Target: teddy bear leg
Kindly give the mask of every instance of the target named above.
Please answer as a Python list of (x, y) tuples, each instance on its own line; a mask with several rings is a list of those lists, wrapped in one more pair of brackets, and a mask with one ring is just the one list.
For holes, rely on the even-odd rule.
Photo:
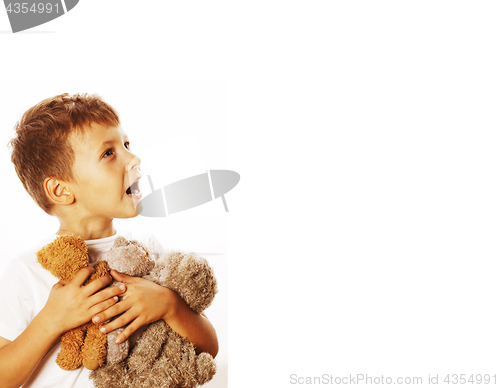
[(116, 364), (122, 361), (127, 357), (129, 350), (129, 340), (124, 341), (119, 344), (115, 342), (116, 337), (122, 332), (124, 331), (124, 328), (120, 328), (107, 333), (107, 359), (106, 364), (111, 365)]
[(93, 381), (94, 386), (98, 388), (128, 388), (137, 386), (133, 384), (132, 375), (127, 372), (124, 362), (122, 362), (117, 364), (111, 365), (106, 364), (90, 373), (90, 377)]
[(92, 324), (88, 326), (87, 333), (82, 349), (83, 365), (90, 370), (94, 370), (103, 365), (106, 359), (107, 336), (100, 331), (101, 324)]
[(164, 320), (160, 320), (150, 324), (141, 336), (132, 350), (128, 360), (129, 370), (139, 374), (148, 368), (150, 368), (154, 361), (158, 356), (167, 337), (167, 326)]
[(82, 362), (81, 348), (83, 344), (84, 340), (84, 331), (80, 326), (63, 334), (61, 337), (62, 344), (61, 345), (61, 349), (57, 356), (56, 361), (60, 368), (64, 370), (73, 370), (81, 366)]
[[(166, 339), (160, 355), (148, 369), (148, 373), (139, 374), (140, 387), (155, 388), (193, 387), (197, 384), (188, 384), (185, 379), (183, 366), (186, 366), (183, 359), (182, 339), (167, 325)], [(191, 378), (193, 383), (196, 376), (196, 371), (190, 370)]]
[(175, 388), (183, 386), (178, 374), (174, 373), (176, 369), (166, 355), (162, 354), (159, 358), (155, 360), (153, 365), (149, 366), (147, 373), (138, 373), (134, 379), (134, 387), (149, 388)]
[(207, 353), (202, 353), (196, 356), (196, 351), (194, 345), (185, 338), (181, 337), (170, 329), (167, 341), (163, 349), (162, 357), (158, 361), (155, 366), (163, 368), (168, 376), (175, 382), (175, 386), (190, 387), (194, 387), (205, 384), (212, 379), (216, 371), (216, 364), (212, 357)]

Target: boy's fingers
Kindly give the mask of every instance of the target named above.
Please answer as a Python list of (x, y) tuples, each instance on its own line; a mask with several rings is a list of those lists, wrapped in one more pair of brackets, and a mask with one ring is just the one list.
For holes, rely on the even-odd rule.
[(97, 314), (109, 308), (115, 304), (116, 303), (117, 303), (119, 298), (116, 295), (115, 297), (107, 299), (106, 300), (95, 305), (89, 310), (90, 314), (93, 315)]
[(104, 287), (108, 285), (112, 282), (112, 278), (110, 276), (106, 275), (91, 282), (85, 286), (85, 290), (88, 296), (92, 295), (96, 293)]
[[(116, 316), (130, 309), (130, 306), (122, 301), (121, 302), (94, 316), (91, 320), (95, 323), (103, 322)], [(123, 323), (123, 315), (106, 326), (106, 333), (117, 328), (121, 327), (129, 321)]]
[(93, 267), (88, 266), (90, 267), (85, 267), (80, 270), (79, 271), (71, 282), (75, 284), (75, 285), (82, 286), (88, 278), (94, 271)]
[(130, 323), (124, 331), (118, 335), (115, 341), (118, 344), (124, 341), (138, 329), (142, 326), (138, 321), (139, 321), (139, 319), (135, 319), (132, 323)]
[(110, 274), (115, 280), (124, 283), (136, 283), (136, 282), (141, 280), (141, 278), (139, 278), (120, 273), (114, 270), (111, 270)]
[[(110, 287), (100, 291), (92, 295), (90, 299), (90, 305), (95, 305), (101, 302), (122, 294), (126, 291), (126, 286), (124, 285), (120, 285), (118, 286)], [(100, 312), (99, 310), (96, 314)]]
[(117, 329), (123, 327), (128, 324), (129, 324), (123, 332), (118, 336), (117, 341), (122, 342), (127, 338), (141, 326), (143, 326), (138, 322), (143, 322), (128, 310), (127, 312), (122, 315), (116, 319), (105, 325), (101, 326), (101, 331), (107, 333)]

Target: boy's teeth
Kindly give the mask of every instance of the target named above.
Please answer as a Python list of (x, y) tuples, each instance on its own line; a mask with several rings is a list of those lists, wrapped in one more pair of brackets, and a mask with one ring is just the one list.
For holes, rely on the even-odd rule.
[(135, 182), (127, 189), (126, 193), (129, 195), (135, 195), (139, 193), (140, 193), (140, 189), (139, 191), (137, 182)]

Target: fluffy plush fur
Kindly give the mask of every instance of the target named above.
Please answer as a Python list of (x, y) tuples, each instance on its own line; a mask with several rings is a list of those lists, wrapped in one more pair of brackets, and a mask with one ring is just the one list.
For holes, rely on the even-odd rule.
[[(108, 253), (106, 258), (110, 268), (127, 275), (141, 277), (149, 273), (155, 265), (155, 261), (151, 258), (147, 249), (139, 242), (135, 240), (130, 241), (120, 236), (115, 239), (113, 246)], [(124, 360), (128, 355), (129, 350), (135, 343), (138, 337), (142, 332), (137, 333), (129, 339), (119, 344), (115, 344), (115, 339), (125, 328), (120, 328), (108, 333), (107, 364), (110, 365), (116, 364)], [(115, 281), (112, 286), (120, 284)]]
[[(162, 319), (142, 328), (142, 332), (131, 336), (128, 346), (128, 356), (122, 359), (123, 353), (117, 352), (107, 364), (92, 372), (91, 377), (98, 388), (158, 387), (162, 388), (181, 387), (195, 387), (211, 380), (217, 370), (214, 359), (207, 352), (197, 355), (193, 344), (173, 331)], [(194, 254), (174, 251), (161, 256), (156, 261), (156, 265), (145, 278), (176, 291), (197, 314), (201, 313), (210, 305), (217, 291), (217, 283), (212, 269), (205, 259)], [(111, 267), (127, 274), (128, 269), (122, 266), (133, 267), (135, 261), (148, 262), (143, 252), (144, 247), (134, 241), (128, 242), (117, 239), (107, 258)], [(121, 262), (121, 271), (116, 267), (117, 261)], [(115, 351), (108, 348), (110, 353)]]
[[(106, 357), (106, 335), (100, 332), (100, 325), (90, 322), (65, 333), (61, 336), (62, 346), (55, 362), (64, 370), (73, 370), (83, 365), (88, 369), (93, 370), (104, 364)], [(53, 275), (62, 280), (71, 281), (80, 269), (89, 265), (89, 259), (86, 245), (83, 239), (73, 236), (62, 236), (57, 238), (51, 243), (42, 248), (37, 254), (37, 260), (42, 267), (50, 271)], [(109, 274), (110, 269), (106, 261), (100, 261), (94, 266), (95, 271), (87, 281), (85, 285), (94, 280)]]

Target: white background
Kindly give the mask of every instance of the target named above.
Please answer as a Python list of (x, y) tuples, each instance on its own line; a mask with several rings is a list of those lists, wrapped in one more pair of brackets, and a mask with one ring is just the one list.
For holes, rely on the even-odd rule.
[[(72, 93), (83, 92), (98, 93), (116, 108), (120, 115), (122, 126), (129, 137), (132, 151), (141, 157), (141, 171), (143, 175), (140, 186), (145, 197), (151, 192), (147, 176), (151, 176), (155, 189), (184, 178), (203, 173), (208, 169), (224, 169), (227, 164), (227, 82), (204, 80), (155, 81), (147, 80), (89, 80), (81, 79), (59, 80), (31, 80), (27, 82), (17, 79), (3, 81), (3, 86), (9, 93), (0, 93), (0, 103), (2, 107), (0, 141), (1, 173), (5, 187), (9, 187), (8, 199), (9, 205), (3, 209), (2, 220), (10, 220), (9, 225), (2, 225), (3, 254), (0, 263), (0, 274), (5, 270), (10, 260), (26, 249), (58, 229), (57, 219), (46, 215), (31, 199), (18, 179), (10, 159), (9, 149), (5, 146), (14, 134), (13, 126), (25, 110), (45, 98), (65, 92)], [(221, 199), (197, 208), (165, 218), (152, 218), (138, 217), (132, 220), (115, 220), (115, 226), (121, 230), (130, 230), (135, 235), (154, 234), (166, 248), (195, 251), (207, 258), (213, 267), (219, 284), (219, 291), (213, 304), (206, 312), (217, 332), (219, 339), (220, 353), (217, 358), (218, 372), (210, 384), (215, 387), (227, 385), (228, 276), (227, 247), (227, 216)], [(28, 93), (17, 85), (25, 85), (30, 89)], [(231, 206), (228, 192), (226, 202)]]
[[(441, 385), (446, 374), (496, 374), (500, 383), (498, 281), (500, 198), (499, 172), (500, 109), (499, 7), (496, 2), (430, 1), (348, 1), (141, 2), (83, 0), (69, 14), (25, 33), (0, 35), (2, 52), (1, 123), (2, 142), (20, 112), (58, 89), (99, 92), (121, 112), (127, 133), (146, 151), (151, 139), (181, 137), (172, 143), (201, 150), (189, 170), (224, 168), (240, 172), (241, 182), (226, 196), (230, 212), (223, 213), (217, 201), (187, 212), (178, 221), (163, 220), (175, 243), (214, 253), (227, 247), (228, 269), (229, 387), (291, 386), (291, 375), (304, 376), (367, 374), (372, 377), (440, 376)], [(3, 183), (2, 266), (24, 242), (36, 234), (40, 215), (14, 179), (7, 152), (0, 147)], [(170, 85), (189, 89), (177, 104)], [(199, 219), (204, 226), (213, 222), (217, 230), (188, 229)], [(179, 117), (167, 123), (174, 109), (182, 109), (186, 126)], [(180, 174), (183, 163), (168, 165), (169, 174)], [(227, 112), (226, 123), (221, 116), (206, 117), (213, 109)], [(6, 16), (2, 16), (0, 30), (10, 30)], [(196, 97), (202, 93), (208, 108)], [(51, 223), (44, 217), (43, 228)]]

